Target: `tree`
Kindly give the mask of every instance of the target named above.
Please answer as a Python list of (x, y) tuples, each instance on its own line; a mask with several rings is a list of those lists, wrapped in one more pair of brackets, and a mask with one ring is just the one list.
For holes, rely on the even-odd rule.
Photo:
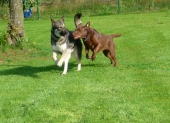
[(7, 37), (8, 44), (18, 46), (16, 45), (20, 45), (22, 43), (21, 41), (23, 40), (21, 40), (24, 36), (24, 23), (23, 8), (22, 0), (9, 0), (9, 11), (10, 17), (7, 29), (7, 34), (8, 32), (6, 39)]

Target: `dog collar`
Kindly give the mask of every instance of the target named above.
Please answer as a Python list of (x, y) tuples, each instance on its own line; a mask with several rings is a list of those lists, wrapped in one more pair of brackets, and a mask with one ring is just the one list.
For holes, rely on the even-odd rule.
[(87, 37), (83, 40), (86, 41), (90, 38), (88, 37)]

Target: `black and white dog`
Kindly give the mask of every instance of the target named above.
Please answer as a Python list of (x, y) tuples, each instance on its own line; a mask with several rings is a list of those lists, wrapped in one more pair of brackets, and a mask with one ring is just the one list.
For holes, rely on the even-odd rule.
[[(78, 67), (77, 70), (79, 71), (81, 70), (81, 66), (82, 48), (82, 44), (80, 40), (81, 39), (74, 40), (72, 33), (72, 32), (67, 29), (66, 28), (64, 22), (64, 17), (60, 18), (62, 19), (56, 21), (51, 18), (52, 27), (51, 30), (51, 47), (52, 45), (53, 56), (52, 56), (56, 64), (60, 67), (61, 67), (64, 61), (64, 70), (62, 74), (63, 75), (67, 73), (68, 65), (69, 60), (71, 56), (71, 54), (74, 54), (76, 59), (78, 63)], [(57, 53), (60, 53), (61, 55), (61, 57), (57, 63)]]

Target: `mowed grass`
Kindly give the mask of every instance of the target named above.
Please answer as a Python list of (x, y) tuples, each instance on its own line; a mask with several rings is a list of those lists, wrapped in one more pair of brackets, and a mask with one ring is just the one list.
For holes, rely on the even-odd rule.
[[(93, 62), (85, 58), (85, 52), (83, 48), (82, 69), (80, 72), (76, 72), (77, 64), (74, 58), (72, 57), (69, 63), (68, 73), (64, 76), (60, 76), (64, 68), (58, 68), (53, 61), (50, 43), (50, 30), (51, 24), (50, 20), (35, 20), (25, 21), (25, 30), (27, 39), (36, 49), (29, 47), (22, 51), (7, 49), (10, 52), (0, 53), (0, 111), (0, 122), (3, 123), (64, 123), (124, 123), (128, 122), (139, 123), (170, 123), (170, 36), (170, 12), (162, 12), (160, 13), (151, 13), (135, 14), (119, 15), (103, 16), (87, 17), (83, 15), (82, 20), (84, 25), (88, 21), (90, 21), (92, 27), (105, 34), (120, 33), (123, 35), (119, 38), (114, 39), (116, 46), (116, 52), (119, 65), (116, 69), (111, 65), (109, 60), (100, 52), (97, 57)], [(75, 29), (73, 21), (73, 18), (65, 17), (65, 23), (68, 29), (73, 30)], [(6, 22), (2, 22), (1, 27), (5, 27)]]

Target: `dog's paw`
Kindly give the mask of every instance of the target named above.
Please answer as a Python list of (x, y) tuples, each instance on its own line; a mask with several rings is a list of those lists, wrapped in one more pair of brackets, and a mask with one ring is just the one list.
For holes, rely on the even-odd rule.
[(91, 58), (92, 62), (93, 61), (96, 59), (96, 55), (92, 55)]
[(81, 64), (79, 62), (77, 69), (77, 71), (80, 71), (81, 69)]
[(89, 56), (86, 56), (87, 59), (91, 59), (93, 57)]
[(114, 63), (114, 67), (117, 67), (119, 65), (116, 63)]
[(94, 61), (95, 59), (95, 57), (92, 57), (91, 60)]
[(61, 75), (65, 75), (67, 74), (63, 72)]
[(81, 71), (81, 69), (77, 69), (76, 71), (79, 72), (77, 71)]
[(62, 62), (58, 62), (57, 65), (59, 67), (63, 66), (62, 65)]

